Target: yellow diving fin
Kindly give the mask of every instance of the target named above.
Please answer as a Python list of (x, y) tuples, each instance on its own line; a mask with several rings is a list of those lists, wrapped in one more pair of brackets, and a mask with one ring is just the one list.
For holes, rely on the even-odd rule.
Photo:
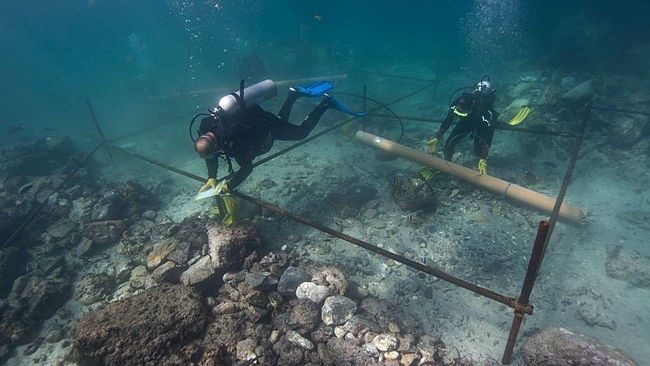
[(529, 106), (525, 106), (520, 109), (520, 110), (511, 120), (506, 123), (511, 126), (516, 126), (522, 123), (528, 116), (532, 110)]

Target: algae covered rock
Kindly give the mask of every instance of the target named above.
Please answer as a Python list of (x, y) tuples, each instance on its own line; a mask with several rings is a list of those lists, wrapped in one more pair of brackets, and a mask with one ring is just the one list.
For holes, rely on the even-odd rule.
[(522, 347), (522, 353), (525, 363), (530, 366), (543, 365), (567, 366), (574, 365), (607, 365), (634, 366), (638, 364), (622, 351), (601, 343), (594, 338), (563, 328), (547, 328), (532, 336)]
[(99, 310), (85, 314), (80, 320), (75, 331), (74, 342), (80, 363), (89, 364), (122, 365), (157, 364), (190, 364), (196, 356), (196, 350), (192, 351), (192, 343), (201, 337), (207, 325), (207, 313), (198, 294), (186, 286), (162, 285), (144, 291), (130, 298), (109, 304)]
[(436, 204), (436, 198), (435, 193), (424, 178), (420, 174), (414, 173), (408, 174), (396, 174), (393, 178), (389, 180), (390, 192), (396, 204), (404, 211), (411, 212), (421, 210), (428, 212), (435, 210)]

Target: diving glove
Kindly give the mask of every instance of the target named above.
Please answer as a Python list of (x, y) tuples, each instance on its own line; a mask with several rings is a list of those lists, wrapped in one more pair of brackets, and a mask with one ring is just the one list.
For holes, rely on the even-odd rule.
[(439, 141), (440, 140), (436, 137), (433, 137), (433, 138), (426, 142), (427, 148), (427, 152), (431, 154), (433, 154), (435, 153), (437, 149), (437, 145)]
[(506, 123), (511, 126), (516, 126), (520, 124), (525, 120), (532, 110), (529, 106), (525, 106), (520, 109), (520, 110), (511, 120)]
[(479, 160), (478, 165), (478, 171), (483, 175), (487, 175), (487, 160), (483, 158)]
[(199, 193), (216, 187), (216, 179), (214, 178), (209, 178), (206, 183), (206, 184), (202, 186), (199, 190)]
[(227, 180), (222, 180), (216, 187), (216, 193), (217, 195), (230, 192), (229, 191), (229, 189)]

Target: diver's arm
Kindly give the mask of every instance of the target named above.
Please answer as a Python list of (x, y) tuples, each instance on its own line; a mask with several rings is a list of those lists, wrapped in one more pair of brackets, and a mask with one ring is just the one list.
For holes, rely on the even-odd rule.
[(237, 163), (240, 167), (240, 169), (234, 173), (232, 177), (228, 181), (228, 189), (232, 190), (244, 181), (251, 173), (253, 169), (253, 159), (248, 159), (236, 158)]
[(447, 115), (445, 119), (438, 130), (435, 137), (440, 140), (451, 125), (454, 119), (454, 114), (452, 109), (450, 108)]
[(216, 178), (218, 171), (218, 159), (219, 158), (215, 157), (214, 158), (206, 159), (205, 160), (208, 173), (208, 178)]

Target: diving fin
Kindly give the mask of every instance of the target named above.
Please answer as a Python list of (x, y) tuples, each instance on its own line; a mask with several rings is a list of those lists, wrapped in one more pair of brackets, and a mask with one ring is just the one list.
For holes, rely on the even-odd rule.
[(525, 106), (521, 108), (521, 109), (511, 120), (506, 123), (511, 126), (516, 126), (522, 123), (528, 116), (532, 110), (529, 106)]
[(315, 97), (324, 95), (324, 94), (333, 90), (333, 85), (328, 81), (319, 81), (304, 87), (293, 87), (292, 89), (296, 92), (301, 96)]
[(350, 110), (335, 99), (335, 98), (331, 97), (330, 103), (330, 107), (338, 110), (344, 113), (358, 117), (362, 117), (366, 115), (368, 113), (364, 112), (354, 112)]

